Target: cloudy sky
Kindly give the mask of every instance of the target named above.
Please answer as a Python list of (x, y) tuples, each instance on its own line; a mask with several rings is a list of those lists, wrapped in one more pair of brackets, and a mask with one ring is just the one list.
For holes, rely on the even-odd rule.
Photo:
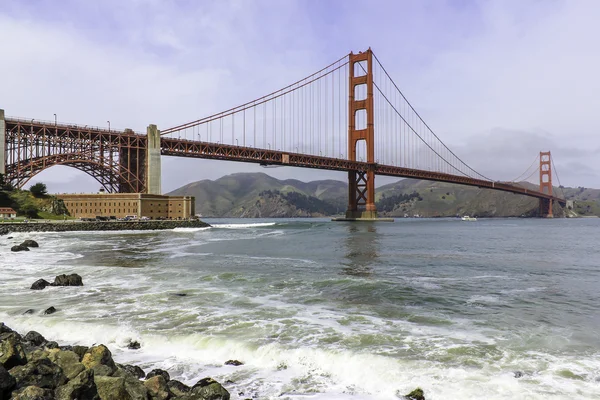
[[(106, 0), (100, 1), (0, 0), (0, 35), (2, 39), (0, 105), (10, 116), (52, 120), (55, 112), (60, 121), (111, 127), (143, 131), (150, 122), (166, 128), (203, 117), (261, 96), (308, 75), (351, 51), (357, 52), (371, 47), (418, 111), (443, 141), (479, 172), (498, 180), (514, 178), (526, 169), (541, 150), (551, 150), (562, 185), (600, 187), (600, 51), (600, 0), (401, 0), (379, 1), (329, 0), (226, 0), (212, 1)], [(345, 173), (287, 168), (263, 169), (259, 165), (163, 157), (163, 191), (168, 191), (195, 180), (212, 179), (234, 172), (262, 171), (279, 178), (295, 178), (307, 181), (326, 178), (345, 180)], [(47, 183), (51, 192), (97, 191), (99, 184), (83, 173), (67, 167), (52, 167), (32, 179)]]

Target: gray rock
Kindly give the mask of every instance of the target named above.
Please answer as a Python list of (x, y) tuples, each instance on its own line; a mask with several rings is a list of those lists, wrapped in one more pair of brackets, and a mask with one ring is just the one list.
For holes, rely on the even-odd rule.
[(11, 400), (55, 400), (54, 393), (51, 389), (47, 389), (41, 388), (34, 386), (29, 386), (17, 391), (12, 393)]
[(142, 368), (139, 367), (135, 365), (120, 365), (121, 368), (126, 371), (133, 376), (138, 379), (144, 379), (146, 375)]
[(50, 285), (55, 286), (83, 286), (82, 277), (77, 274), (73, 273), (75, 274), (66, 275), (64, 274), (56, 276), (54, 282)]
[(188, 386), (179, 381), (175, 380), (170, 380), (170, 381), (166, 383), (171, 393), (176, 397), (180, 397), (188, 395), (191, 391), (191, 388)]
[(35, 346), (40, 346), (46, 342), (48, 341), (39, 333), (35, 331), (30, 331), (22, 338), (26, 341), (30, 343)]
[(58, 349), (60, 347), (56, 341), (49, 341), (44, 344), (44, 346), (48, 349)]
[(100, 400), (97, 387), (94, 380), (94, 374), (92, 370), (84, 370), (64, 385), (57, 388), (55, 392), (56, 400)]
[(0, 342), (0, 365), (1, 365), (8, 370), (16, 366), (27, 364), (27, 357), (21, 343), (21, 336), (14, 332), (2, 334)]
[(4, 367), (0, 365), (0, 399), (4, 400), (9, 398), (12, 390), (16, 385), (16, 379), (11, 375), (9, 373)]
[(84, 355), (89, 349), (90, 348), (86, 346), (74, 345), (76, 346), (72, 346), (72, 351), (76, 353), (79, 357), (80, 362), (82, 360)]
[(87, 369), (93, 369), (96, 377), (101, 376), (109, 376), (116, 372), (117, 368), (110, 351), (105, 345), (92, 346), (84, 355), (81, 362), (85, 367)]
[(24, 313), (23, 311), (23, 315), (32, 314), (36, 311), (33, 309), (27, 309)]
[(130, 341), (127, 346), (128, 348), (133, 350), (140, 349), (141, 347), (140, 343), (137, 341)]
[(16, 245), (11, 247), (11, 251), (16, 252), (25, 251), (29, 251), (29, 248), (21, 245)]
[(523, 375), (523, 372), (519, 371), (514, 371), (514, 377), (518, 379), (519, 378), (523, 377), (524, 373)]
[(46, 315), (49, 315), (54, 313), (58, 310), (53, 306), (52, 306), (48, 308), (44, 311), (45, 316)]
[(161, 369), (155, 369), (151, 371), (146, 375), (146, 380), (158, 375), (162, 376), (164, 378), (165, 382), (169, 382), (170, 380), (170, 376), (168, 372)]
[(80, 374), (81, 372), (85, 370), (85, 366), (80, 362), (79, 357), (75, 352), (66, 350), (65, 351), (58, 349), (53, 349), (49, 351), (48, 359), (59, 366), (63, 371), (63, 372), (69, 380), (74, 378)]
[(237, 360), (229, 360), (225, 362), (225, 365), (239, 366), (243, 365), (243, 363)]
[(30, 289), (35, 290), (42, 290), (46, 287), (51, 285), (50, 282), (47, 281), (43, 279), (39, 279), (33, 283)]
[(99, 395), (102, 400), (148, 400), (148, 391), (141, 381), (134, 380), (135, 382), (122, 377), (95, 376), (94, 379)]
[(170, 392), (166, 382), (162, 375), (157, 375), (148, 379), (143, 382), (144, 386), (146, 387), (150, 396), (152, 400), (167, 400), (170, 396)]
[(222, 387), (222, 385), (213, 379), (209, 377), (202, 379), (195, 384), (192, 389), (192, 394), (200, 396), (204, 400), (230, 400), (230, 395), (228, 391)]
[(417, 388), (416, 389), (412, 391), (404, 397), (407, 400), (425, 400), (423, 389)]
[(40, 388), (50, 389), (54, 390), (57, 387), (64, 384), (67, 380), (61, 368), (46, 358), (43, 358), (38, 360), (28, 362), (26, 365), (16, 366), (9, 371), (12, 376), (16, 379), (16, 385), (18, 389), (30, 386), (36, 386)]
[(0, 322), (0, 334), (7, 333), (13, 333), (14, 331), (3, 323), (4, 322)]
[(30, 248), (28, 247), (38, 248), (39, 246), (37, 242), (33, 240), (28, 239), (28, 240), (23, 241), (20, 245), (21, 246), (26, 247)]

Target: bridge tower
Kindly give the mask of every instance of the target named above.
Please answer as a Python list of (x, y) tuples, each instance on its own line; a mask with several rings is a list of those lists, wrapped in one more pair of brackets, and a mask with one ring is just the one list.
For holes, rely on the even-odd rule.
[[(374, 141), (373, 59), (373, 54), (370, 48), (365, 52), (361, 52), (357, 54), (349, 53), (349, 103), (348, 152), (349, 160), (357, 162), (357, 145), (359, 141), (365, 141), (366, 146), (368, 169), (361, 171), (348, 171), (349, 189), (349, 200), (346, 218), (351, 219), (372, 219), (377, 218), (377, 212), (375, 204)], [(362, 110), (366, 115), (366, 128), (357, 129), (357, 113)], [(367, 94), (365, 99), (356, 99), (356, 87), (365, 85)]]
[[(545, 193), (552, 196), (553, 192), (552, 180), (551, 151), (546, 152), (540, 152), (540, 192)], [(539, 213), (541, 217), (553, 218), (553, 199), (539, 199)]]

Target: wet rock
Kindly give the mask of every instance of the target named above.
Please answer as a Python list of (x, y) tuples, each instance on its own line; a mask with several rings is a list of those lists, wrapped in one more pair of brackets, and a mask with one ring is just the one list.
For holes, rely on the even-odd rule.
[(412, 391), (404, 397), (407, 400), (425, 400), (423, 389), (417, 388), (416, 389)]
[(94, 370), (95, 376), (109, 376), (116, 372), (117, 368), (110, 351), (105, 345), (92, 346), (84, 355), (81, 361), (85, 368)]
[(33, 314), (36, 311), (33, 309), (27, 309), (24, 313), (23, 311), (23, 315)]
[(229, 360), (225, 362), (225, 365), (239, 366), (243, 365), (243, 363), (237, 360)]
[(44, 349), (37, 349), (35, 350), (27, 353), (27, 358), (28, 362), (35, 361), (42, 359), (46, 359), (49, 357), (50, 353), (48, 350)]
[(29, 248), (21, 245), (16, 245), (11, 247), (11, 251), (16, 252), (25, 251), (29, 251)]
[(11, 400), (55, 400), (54, 392), (50, 389), (46, 389), (34, 386), (29, 386), (17, 391), (12, 393)]
[(72, 347), (72, 351), (76, 353), (79, 357), (80, 362), (82, 360), (84, 355), (89, 349), (90, 348), (86, 346), (77, 345), (73, 346)]
[(66, 384), (57, 388), (55, 392), (56, 396), (56, 400), (74, 400), (78, 399), (95, 400), (100, 400), (97, 387), (94, 380), (94, 374), (92, 370), (83, 370)]
[(186, 297), (187, 295), (187, 293), (174, 293), (171, 295), (175, 296), (180, 297)]
[(10, 397), (10, 393), (15, 386), (16, 386), (16, 382), (15, 378), (11, 375), (9, 373), (4, 367), (0, 365), (0, 399), (7, 399)]
[(53, 306), (52, 306), (48, 308), (44, 311), (45, 316), (46, 315), (49, 315), (54, 313), (58, 310)]
[(175, 380), (170, 380), (170, 381), (166, 383), (171, 393), (176, 397), (180, 397), (188, 395), (191, 391), (191, 388), (188, 386), (179, 381)]
[(29, 331), (22, 339), (30, 343), (35, 346), (40, 346), (46, 342), (46, 339), (39, 333), (35, 331)]
[(80, 362), (79, 357), (75, 352), (71, 351), (63, 351), (59, 349), (51, 349), (49, 353), (48, 359), (57, 365), (61, 368), (63, 372), (69, 380), (74, 378), (80, 374), (81, 372), (85, 370), (85, 366)]
[(47, 281), (43, 279), (39, 279), (33, 283), (30, 289), (35, 290), (42, 290), (46, 287), (51, 285), (50, 282)]
[(138, 379), (144, 379), (146, 375), (142, 368), (139, 367), (135, 365), (119, 365), (119, 367)]
[(146, 375), (146, 380), (159, 375), (163, 377), (166, 383), (170, 381), (170, 376), (168, 372), (161, 369), (155, 369), (151, 371)]
[(140, 349), (141, 347), (140, 343), (137, 341), (130, 341), (127, 346), (128, 349), (134, 349), (132, 350)]
[(519, 378), (523, 377), (524, 373), (523, 375), (523, 372), (519, 371), (514, 371), (514, 377), (518, 379)]
[(64, 274), (56, 276), (54, 282), (50, 285), (55, 286), (83, 286), (82, 277), (77, 274), (76, 273), (68, 275)]
[(209, 377), (202, 379), (195, 384), (192, 389), (192, 394), (200, 396), (204, 400), (230, 400), (230, 395), (228, 391), (222, 387), (222, 385), (213, 379)]
[(48, 349), (57, 349), (59, 348), (59, 344), (55, 341), (49, 341), (44, 344), (44, 346)]
[(39, 245), (36, 241), (28, 239), (28, 240), (23, 241), (20, 245), (21, 246), (26, 247), (30, 248), (28, 247), (38, 248), (39, 246)]
[(165, 380), (162, 375), (156, 375), (142, 382), (147, 389), (150, 396), (152, 400), (167, 400), (170, 395), (169, 389)]
[(8, 236), (7, 239), (13, 239), (13, 237), (12, 236)]
[(36, 386), (40, 388), (50, 389), (54, 390), (58, 386), (62, 385), (68, 380), (59, 366), (53, 363), (47, 358), (37, 360), (28, 362), (26, 365), (16, 366), (10, 370), (10, 374), (16, 379), (16, 388), (23, 388), (29, 386)]
[(100, 398), (104, 400), (112, 399), (135, 400), (144, 400), (148, 399), (148, 391), (141, 381), (129, 381), (123, 377), (95, 376), (94, 379)]
[(3, 333), (0, 343), (0, 363), (5, 369), (9, 370), (14, 367), (27, 364), (27, 357), (21, 343), (21, 337), (15, 332)]
[(0, 334), (7, 333), (14, 333), (14, 331), (3, 323), (4, 322), (0, 322)]

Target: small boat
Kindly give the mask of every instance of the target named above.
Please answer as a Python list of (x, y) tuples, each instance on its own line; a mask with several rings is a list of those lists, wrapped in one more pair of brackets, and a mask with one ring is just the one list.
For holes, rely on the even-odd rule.
[(464, 216), (460, 219), (462, 219), (462, 221), (477, 221), (477, 218), (468, 216)]

